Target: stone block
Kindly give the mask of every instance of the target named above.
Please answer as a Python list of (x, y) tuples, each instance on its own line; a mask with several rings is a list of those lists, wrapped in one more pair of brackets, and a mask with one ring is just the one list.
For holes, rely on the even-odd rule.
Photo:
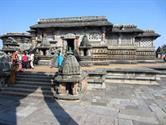
[(132, 120), (124, 119), (119, 119), (119, 125), (133, 125)]

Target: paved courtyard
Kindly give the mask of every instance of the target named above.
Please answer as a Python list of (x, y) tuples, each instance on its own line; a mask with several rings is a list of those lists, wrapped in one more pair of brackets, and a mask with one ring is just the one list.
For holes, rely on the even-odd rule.
[(60, 101), (48, 99), (44, 98), (44, 99), (39, 98), (25, 97), (14, 97), (4, 96), (0, 95), (0, 125), (16, 125), (14, 124), (21, 125), (166, 125), (166, 78), (163, 78), (160, 82), (159, 86), (132, 85), (120, 84), (106, 84), (106, 89), (98, 89), (90, 90), (82, 97), (81, 101)]
[[(85, 67), (81, 67), (82, 70), (94, 70), (100, 68), (110, 69), (111, 67), (111, 69), (120, 68), (131, 68), (146, 67), (166, 67), (166, 63), (141, 63), (139, 64), (111, 64), (108, 66), (100, 66), (102, 65), (98, 66)], [(33, 69), (26, 69), (26, 71), (39, 72), (46, 72), (55, 73), (57, 70), (57, 68), (50, 68), (47, 66), (35, 66), (35, 68)]]

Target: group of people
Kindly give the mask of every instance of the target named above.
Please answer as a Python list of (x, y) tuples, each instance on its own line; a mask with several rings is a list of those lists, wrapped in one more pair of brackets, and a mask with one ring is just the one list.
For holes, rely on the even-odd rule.
[[(18, 64), (19, 66), (18, 71), (23, 71), (24, 67), (25, 69), (30, 68), (34, 69), (34, 53), (31, 51), (28, 55), (28, 52), (24, 51), (23, 53), (20, 51), (16, 51), (12, 54), (11, 58), (12, 64)], [(61, 51), (59, 51), (58, 55), (54, 55), (51, 61), (51, 67), (56, 67), (56, 64), (60, 70), (61, 69), (63, 64), (64, 58), (63, 53), (62, 55)]]
[(23, 71), (24, 68), (28, 69), (26, 68), (30, 68), (34, 69), (34, 64), (33, 66), (34, 59), (34, 55), (32, 51), (31, 51), (29, 55), (25, 50), (22, 54), (21, 51), (17, 51), (12, 54), (12, 59), (11, 57), (12, 61), (12, 64), (18, 64), (19, 65), (19, 69), (17, 70), (22, 71)]
[(57, 56), (55, 53), (52, 59), (51, 58), (50, 66), (51, 68), (54, 67), (58, 66), (58, 68), (61, 68), (63, 63), (64, 57), (62, 53), (60, 52), (62, 51), (59, 51)]

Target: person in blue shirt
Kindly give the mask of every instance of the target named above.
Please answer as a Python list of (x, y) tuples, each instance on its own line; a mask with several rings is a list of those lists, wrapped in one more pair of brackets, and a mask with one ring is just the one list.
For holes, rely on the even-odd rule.
[(58, 56), (58, 68), (61, 68), (62, 66), (62, 65), (64, 58), (63, 53), (62, 55), (61, 51), (59, 51)]

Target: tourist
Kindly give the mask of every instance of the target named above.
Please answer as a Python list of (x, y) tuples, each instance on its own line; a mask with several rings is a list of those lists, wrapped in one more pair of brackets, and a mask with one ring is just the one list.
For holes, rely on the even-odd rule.
[(57, 55), (58, 57), (57, 53), (51, 53), (53, 56), (51, 60), (50, 61), (50, 68), (56, 67), (57, 65)]
[(22, 55), (20, 49), (18, 52), (18, 65), (19, 63), (18, 71), (23, 71), (22, 66)]
[(24, 68), (28, 69), (26, 68), (28, 68), (28, 57), (25, 51), (22, 57), (23, 67)]
[(162, 57), (165, 62), (166, 62), (166, 54), (164, 54), (163, 57)]
[(12, 64), (10, 74), (10, 78), (9, 76), (8, 83), (11, 84), (15, 84), (16, 82), (16, 73), (18, 70), (19, 65), (15, 63), (16, 64)]
[(30, 53), (30, 66), (33, 70), (34, 68), (34, 63), (33, 65), (34, 61), (34, 55), (32, 51)]
[(63, 56), (61, 52), (62, 51), (59, 51), (58, 56), (58, 68), (61, 69), (64, 57)]
[(13, 53), (12, 56), (12, 64), (16, 64), (17, 63), (18, 55), (18, 51), (17, 51)]

